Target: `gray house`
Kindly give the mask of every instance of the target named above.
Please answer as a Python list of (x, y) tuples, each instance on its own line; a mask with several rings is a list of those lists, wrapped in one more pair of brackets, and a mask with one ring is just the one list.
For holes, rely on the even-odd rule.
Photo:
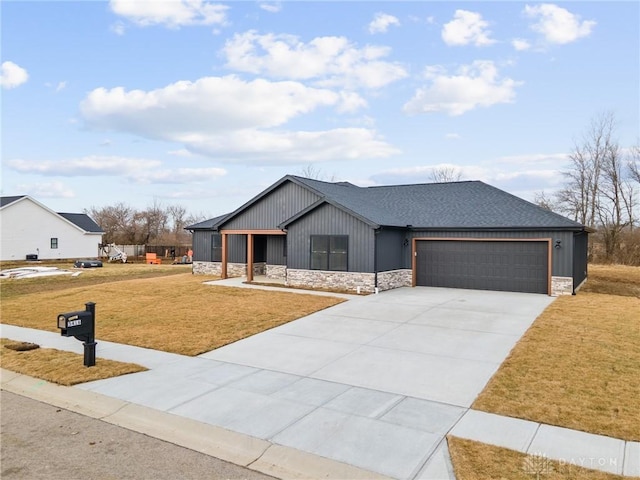
[(362, 188), (346, 182), (332, 183), (287, 175), (233, 212), (187, 227), (193, 234), (193, 273), (217, 274), (222, 277), (245, 276), (251, 282), (256, 274), (283, 280), (290, 286), (325, 288), (367, 292), (381, 291), (404, 286), (431, 286), (539, 293), (557, 295), (574, 293), (587, 278), (587, 249), (589, 228), (479, 181), (385, 186)]

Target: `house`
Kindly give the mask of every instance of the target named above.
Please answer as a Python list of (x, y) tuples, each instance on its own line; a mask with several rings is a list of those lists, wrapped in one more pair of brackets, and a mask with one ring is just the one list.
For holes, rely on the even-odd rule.
[(23, 195), (0, 197), (0, 260), (5, 261), (24, 260), (28, 258), (36, 259), (73, 259), (98, 257), (103, 231), (90, 217), (81, 213), (57, 213), (30, 197)]
[(344, 182), (330, 183), (288, 174), (233, 212), (187, 227), (193, 234), (193, 272), (230, 276), (246, 276), (250, 282), (256, 274), (283, 280), (290, 286), (339, 289), (350, 291), (373, 292), (405, 286), (431, 286), (539, 293), (554, 295), (575, 293), (587, 277), (587, 248), (589, 228), (480, 181), (363, 187)]

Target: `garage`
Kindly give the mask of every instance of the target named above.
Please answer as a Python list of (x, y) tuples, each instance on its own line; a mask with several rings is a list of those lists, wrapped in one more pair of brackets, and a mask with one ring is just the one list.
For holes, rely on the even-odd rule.
[(415, 285), (423, 286), (459, 288), (548, 294), (550, 280), (549, 273), (549, 250), (550, 240), (545, 239), (525, 240), (501, 239), (415, 239)]

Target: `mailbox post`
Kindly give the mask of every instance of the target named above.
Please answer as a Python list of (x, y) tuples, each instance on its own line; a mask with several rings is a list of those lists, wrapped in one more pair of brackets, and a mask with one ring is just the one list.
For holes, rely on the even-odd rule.
[(84, 311), (78, 311), (63, 313), (59, 314), (57, 318), (58, 327), (61, 331), (61, 335), (67, 337), (74, 337), (83, 342), (84, 350), (84, 364), (86, 367), (95, 366), (95, 351), (96, 347), (95, 336), (95, 302), (86, 302)]

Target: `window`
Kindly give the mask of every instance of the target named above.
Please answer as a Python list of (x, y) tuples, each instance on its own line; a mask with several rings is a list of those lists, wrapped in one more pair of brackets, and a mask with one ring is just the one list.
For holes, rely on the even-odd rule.
[(218, 234), (214, 233), (211, 237), (211, 261), (216, 262), (222, 262), (222, 235), (218, 233)]
[(58, 249), (58, 238), (51, 238), (50, 241), (50, 248), (53, 249)]
[(348, 263), (348, 236), (311, 235), (311, 249), (310, 268), (314, 270), (347, 271)]

